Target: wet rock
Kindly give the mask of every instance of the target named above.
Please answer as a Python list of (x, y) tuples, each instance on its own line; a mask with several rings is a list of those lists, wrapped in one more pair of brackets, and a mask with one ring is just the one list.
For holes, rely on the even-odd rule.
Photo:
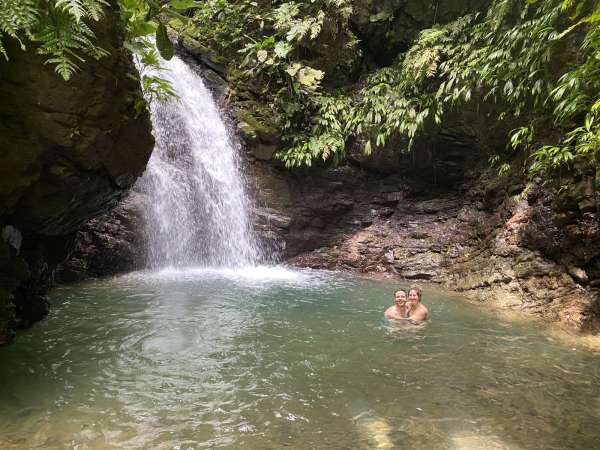
[(122, 273), (138, 269), (144, 266), (145, 260), (142, 215), (142, 209), (145, 199), (141, 194), (133, 192), (112, 211), (90, 219), (75, 235), (75, 244), (68, 260), (58, 266), (55, 275), (55, 280), (62, 283)]
[(18, 254), (20, 250), (22, 243), (23, 238), (21, 232), (13, 226), (10, 225), (3, 227), (1, 235), (3, 241), (12, 247)]
[(426, 239), (430, 237), (426, 232), (414, 232), (409, 235), (409, 236), (414, 239)]
[(574, 266), (567, 268), (569, 275), (577, 282), (581, 284), (585, 284), (587, 283), (589, 279), (587, 274), (584, 269), (583, 269), (579, 267), (572, 267)]
[(97, 61), (88, 59), (68, 83), (62, 80), (51, 65), (46, 65), (32, 46), (23, 52), (15, 40), (5, 40), (9, 60), (0, 57), (0, 149), (0, 227), (3, 231), (2, 247), (9, 244), (10, 252), (3, 252), (7, 262), (0, 267), (0, 344), (11, 340), (15, 326), (27, 327), (47, 313), (48, 304), (45, 292), (52, 282), (55, 268), (70, 253), (77, 230), (91, 217), (109, 211), (144, 170), (153, 146), (148, 112), (137, 107), (144, 102), (130, 54), (122, 48), (123, 39), (118, 14), (108, 11), (107, 17), (95, 27), (100, 46), (111, 54)]
[(193, 57), (199, 66), (205, 66), (213, 71), (223, 79), (227, 79), (226, 64), (219, 56), (192, 37), (185, 33), (181, 33), (176, 36), (177, 44), (179, 46), (188, 54)]
[[(369, 203), (369, 210), (361, 205), (369, 200), (355, 193), (353, 213), (373, 218), (367, 225), (359, 226), (361, 219), (357, 218), (353, 226), (335, 230), (338, 237), (333, 247), (326, 247), (318, 252), (307, 252), (291, 258), (291, 263), (310, 267), (367, 272), (385, 272), (404, 279), (438, 282), (469, 297), (507, 308), (517, 308), (579, 330), (598, 331), (600, 324), (600, 308), (597, 294), (590, 290), (582, 289), (582, 285), (598, 286), (596, 279), (600, 277), (600, 246), (597, 220), (575, 208), (566, 224), (556, 212), (570, 202), (556, 202), (550, 189), (534, 184), (526, 187), (528, 196), (511, 196), (503, 189), (494, 189), (494, 197), (504, 191), (504, 201), (493, 200), (494, 207), (486, 206), (482, 199), (490, 195), (490, 189), (481, 190), (481, 179), (473, 182), (468, 192), (448, 191), (442, 196), (434, 191), (427, 196), (411, 196), (411, 180), (405, 180), (405, 194), (391, 217), (384, 217), (376, 212), (385, 208), (380, 201)], [(311, 237), (320, 248), (327, 241), (317, 239), (328, 234), (330, 225), (326, 223), (322, 232)], [(379, 184), (380, 191), (370, 198), (381, 198), (381, 188)], [(302, 236), (285, 236), (296, 240)], [(377, 183), (365, 183), (373, 187)], [(364, 187), (359, 192), (368, 192)]]
[(278, 151), (279, 147), (276, 145), (272, 145), (259, 143), (253, 147), (253, 154), (257, 159), (266, 161), (271, 160), (274, 154)]

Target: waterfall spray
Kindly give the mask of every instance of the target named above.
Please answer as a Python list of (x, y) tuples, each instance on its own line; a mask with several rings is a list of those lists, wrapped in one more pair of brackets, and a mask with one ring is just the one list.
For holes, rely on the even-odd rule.
[(179, 98), (164, 102), (156, 101), (151, 102), (151, 116), (156, 144), (145, 173), (138, 183), (138, 189), (148, 198), (144, 207), (145, 231), (149, 266), (153, 268), (192, 266), (219, 267), (236, 267), (253, 265), (260, 261), (261, 253), (254, 234), (249, 214), (250, 202), (245, 189), (246, 181), (242, 171), (238, 145), (233, 138), (211, 93), (199, 76), (179, 58), (175, 57), (168, 61), (163, 61), (160, 76), (170, 81)]

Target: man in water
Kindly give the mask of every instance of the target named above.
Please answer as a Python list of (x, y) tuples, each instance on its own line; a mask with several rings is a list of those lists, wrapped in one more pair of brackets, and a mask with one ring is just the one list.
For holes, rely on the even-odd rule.
[(385, 315), (388, 319), (397, 320), (407, 320), (413, 323), (420, 323), (428, 319), (429, 313), (428, 309), (421, 302), (422, 292), (420, 288), (413, 286), (408, 290), (408, 297), (404, 290), (399, 290), (395, 292), (395, 304), (386, 310)]
[(395, 301), (395, 305), (389, 307), (385, 312), (386, 318), (390, 319), (399, 320), (406, 319), (409, 317), (406, 313), (407, 293), (403, 290), (397, 290), (394, 295)]

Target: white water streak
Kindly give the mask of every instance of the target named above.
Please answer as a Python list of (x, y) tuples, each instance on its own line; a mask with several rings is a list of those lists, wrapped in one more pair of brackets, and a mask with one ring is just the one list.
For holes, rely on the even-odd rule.
[(144, 211), (149, 264), (152, 268), (193, 266), (216, 267), (238, 267), (256, 264), (260, 259), (260, 251), (256, 242), (249, 217), (249, 201), (245, 188), (246, 183), (240, 167), (239, 148), (231, 137), (217, 105), (202, 79), (178, 57), (161, 63), (166, 70), (159, 75), (170, 81), (179, 99), (166, 102), (155, 101), (151, 102), (151, 113), (156, 145), (144, 175), (138, 184), (139, 189), (148, 197)]

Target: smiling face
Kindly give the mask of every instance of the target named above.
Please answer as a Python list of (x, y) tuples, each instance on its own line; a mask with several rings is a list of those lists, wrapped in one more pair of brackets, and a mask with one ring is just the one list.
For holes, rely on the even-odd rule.
[(409, 291), (408, 298), (408, 303), (409, 303), (414, 306), (420, 302), (420, 296), (418, 291), (414, 289), (412, 289)]
[(399, 307), (403, 307), (407, 300), (406, 294), (404, 291), (400, 290), (395, 292), (395, 304)]

